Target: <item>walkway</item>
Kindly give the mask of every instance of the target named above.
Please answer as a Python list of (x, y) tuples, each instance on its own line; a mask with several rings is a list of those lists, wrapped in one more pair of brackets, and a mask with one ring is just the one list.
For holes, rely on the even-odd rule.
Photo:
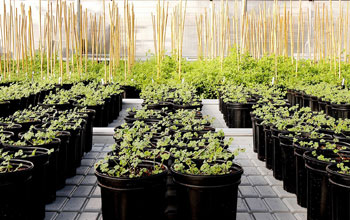
[[(223, 128), (227, 136), (231, 136), (235, 138), (233, 148), (237, 146), (246, 147), (246, 152), (240, 154), (235, 161), (244, 167), (244, 173), (241, 184), (239, 188), (238, 209), (237, 220), (306, 220), (306, 209), (302, 208), (297, 204), (295, 195), (284, 191), (282, 186), (282, 182), (274, 179), (270, 170), (266, 169), (264, 163), (256, 159), (256, 154), (252, 149), (252, 142), (251, 129), (227, 129), (221, 114), (218, 109), (218, 104), (217, 100), (204, 100), (203, 113), (217, 118), (213, 124), (216, 128)], [(99, 159), (103, 158), (109, 150), (108, 146), (114, 143), (112, 136), (94, 136), (94, 144), (91, 152), (85, 155), (75, 177), (67, 179), (65, 187), (57, 192), (57, 198), (55, 202), (46, 206), (46, 219), (55, 220), (91, 220), (102, 219), (101, 208), (100, 191), (95, 179), (93, 164)], [(127, 108), (140, 106), (140, 100), (124, 100), (123, 109), (118, 119), (109, 126), (113, 127), (122, 123)]]

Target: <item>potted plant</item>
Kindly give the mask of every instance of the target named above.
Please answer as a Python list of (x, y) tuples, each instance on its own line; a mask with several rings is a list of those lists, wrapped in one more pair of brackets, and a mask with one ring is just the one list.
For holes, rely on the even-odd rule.
[[(46, 196), (47, 178), (47, 171), (49, 163), (49, 155), (50, 153), (48, 149), (40, 148), (26, 147), (22, 147), (18, 146), (16, 147), (5, 147), (5, 149), (0, 149), (0, 157), (6, 160), (11, 159), (18, 159), (28, 161), (34, 165), (32, 169), (32, 177), (31, 181), (26, 189), (27, 190), (25, 193), (22, 188), (16, 187), (16, 192), (20, 193), (23, 192), (20, 196), (24, 196), (29, 192), (28, 200), (20, 201), (16, 201), (17, 208), (19, 212), (23, 208), (27, 208), (27, 210), (25, 218), (30, 219), (43, 219), (45, 216), (45, 206)], [(24, 206), (19, 206), (22, 202), (26, 202)], [(1, 200), (1, 202), (6, 202), (6, 200)], [(11, 194), (12, 197), (17, 194)], [(6, 195), (5, 191), (3, 195)], [(13, 211), (12, 209), (7, 211)], [(11, 192), (10, 190), (7, 192)]]
[(0, 201), (0, 218), (5, 219), (29, 219), (28, 213), (30, 213), (30, 187), (32, 179), (32, 174), (34, 166), (32, 162), (24, 160), (4, 158), (0, 156), (3, 159), (0, 159), (0, 191), (2, 199)]
[(349, 194), (350, 188), (350, 158), (346, 158), (344, 161), (336, 163), (337, 164), (328, 165), (326, 168), (329, 180), (331, 195), (330, 199), (331, 207), (331, 219), (334, 220), (350, 219), (350, 214), (347, 208), (350, 204)]
[[(131, 154), (125, 154), (127, 155), (117, 157), (107, 156), (104, 161), (99, 161), (95, 166), (95, 175), (97, 176), (98, 184), (101, 188), (102, 210), (102, 217), (107, 220), (112, 219), (122, 220), (131, 219), (153, 219), (160, 220), (164, 219), (164, 215), (166, 183), (166, 179), (168, 170), (166, 166), (160, 163), (152, 161), (142, 160)], [(134, 212), (136, 208), (138, 211)]]
[(312, 220), (315, 219), (331, 219), (331, 213), (330, 211), (331, 205), (329, 185), (327, 172), (326, 171), (326, 167), (333, 164), (337, 162), (341, 162), (345, 158), (349, 158), (349, 145), (343, 143), (331, 142), (326, 142), (320, 144), (317, 149), (313, 151), (309, 151), (304, 153), (305, 166), (307, 170), (307, 206), (308, 208), (307, 213), (308, 219)]
[(190, 220), (215, 219), (236, 219), (237, 201), (238, 186), (244, 169), (231, 161), (210, 161), (205, 160), (201, 163), (195, 163), (189, 158), (184, 161), (177, 160), (171, 167), (173, 179), (176, 185), (177, 205), (178, 219)]

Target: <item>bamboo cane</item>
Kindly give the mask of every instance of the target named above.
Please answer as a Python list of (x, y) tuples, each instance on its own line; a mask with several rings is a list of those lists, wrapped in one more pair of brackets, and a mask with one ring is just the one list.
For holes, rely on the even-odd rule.
[[(69, 40), (70, 27), (69, 24), (69, 14), (67, 12), (67, 6), (65, 2), (64, 4), (64, 9), (63, 7), (64, 13), (64, 17), (65, 29), (65, 33), (66, 53), (66, 74), (68, 77), (69, 71)], [(63, 82), (63, 79), (62, 80)]]

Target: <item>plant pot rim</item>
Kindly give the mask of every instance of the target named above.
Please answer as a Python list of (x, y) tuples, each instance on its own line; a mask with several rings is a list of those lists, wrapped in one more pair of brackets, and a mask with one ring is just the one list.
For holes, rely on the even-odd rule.
[[(132, 180), (139, 181), (148, 180), (154, 178), (156, 178), (165, 174), (168, 172), (168, 168), (167, 166), (163, 164), (164, 168), (163, 172), (161, 173), (156, 174), (144, 177), (137, 177), (133, 178), (125, 177), (117, 177), (109, 176), (99, 171), (98, 168), (94, 168), (95, 170), (94, 172), (97, 177), (103, 178), (109, 180), (127, 181), (134, 181)], [(156, 162), (148, 160), (142, 160), (142, 162), (138, 165), (147, 164), (145, 163), (152, 164), (161, 164), (158, 162)]]
[(242, 166), (234, 162), (233, 163), (234, 167), (239, 169), (236, 170), (237, 172), (227, 174), (217, 175), (198, 175), (182, 173), (174, 170), (174, 168), (173, 168), (175, 164), (173, 164), (170, 168), (171, 172), (175, 173), (175, 174), (191, 178), (216, 178), (220, 177), (223, 178), (228, 177), (239, 174), (243, 174), (244, 170)]
[(20, 172), (33, 170), (34, 166), (34, 164), (30, 161), (23, 159), (10, 159), (10, 164), (14, 164), (16, 163), (17, 165), (21, 164), (26, 165), (26, 167), (20, 170), (8, 172), (2, 173), (0, 173), (0, 175), (5, 175), (11, 173), (20, 173)]
[(334, 164), (331, 164), (326, 167), (326, 171), (331, 174), (334, 175), (339, 176), (345, 178), (349, 178), (350, 180), (350, 174), (346, 174), (340, 173), (334, 169), (337, 168), (337, 163), (332, 163)]

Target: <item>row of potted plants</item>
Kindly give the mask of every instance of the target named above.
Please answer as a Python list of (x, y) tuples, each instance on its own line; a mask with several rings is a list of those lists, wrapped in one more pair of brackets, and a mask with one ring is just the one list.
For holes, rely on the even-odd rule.
[(107, 84), (103, 85), (96, 82), (92, 82), (86, 85), (83, 83), (78, 83), (74, 85), (68, 90), (64, 90), (62, 89), (54, 93), (50, 93), (44, 100), (40, 105), (47, 107), (53, 106), (57, 109), (62, 110), (66, 110), (74, 108), (84, 108), (91, 109), (96, 111), (95, 116), (94, 127), (105, 127), (119, 116), (119, 113), (122, 108), (122, 97), (123, 91), (118, 84)]
[(6, 117), (14, 113), (15, 111), (27, 108), (30, 105), (34, 106), (41, 102), (48, 93), (54, 89), (54, 84), (47, 83), (33, 82), (23, 82), (19, 83), (15, 83), (0, 87), (0, 117)]
[(323, 82), (318, 84), (313, 85), (309, 85), (299, 84), (294, 86), (287, 90), (287, 97), (291, 105), (297, 105), (304, 107), (310, 107), (314, 111), (322, 111), (328, 115), (333, 117), (337, 119), (342, 118), (350, 118), (350, 103), (349, 105), (350, 92), (347, 88), (339, 87), (334, 86), (328, 83)]
[[(97, 163), (95, 173), (98, 179), (98, 183), (101, 188), (103, 219), (190, 219), (195, 220), (202, 219), (223, 218), (235, 219), (237, 206), (237, 192), (243, 170), (240, 166), (233, 162), (234, 157), (241, 149), (237, 149), (233, 152), (227, 150), (232, 140), (224, 140), (224, 135), (222, 131), (217, 132), (210, 126), (212, 119), (201, 114), (199, 110), (189, 109), (184, 105), (184, 109), (177, 109), (164, 107), (156, 109), (145, 105), (141, 110), (130, 109), (125, 119), (127, 123), (115, 128), (115, 143), (105, 159)], [(143, 93), (146, 103), (151, 103), (152, 97), (148, 97)], [(175, 89), (167, 88), (164, 90), (171, 91)]]
[[(0, 146), (1, 156), (1, 160), (11, 164), (15, 160), (19, 159), (32, 162), (33, 166), (20, 168), (16, 170), (5, 170), (2, 174), (6, 184), (1, 184), (1, 190), (9, 189), (13, 193), (9, 194), (9, 201), (21, 200), (26, 205), (20, 206), (15, 204), (7, 203), (7, 199), (2, 200), (5, 206), (1, 206), (1, 217), (14, 216), (10, 219), (43, 219), (45, 215), (45, 204), (54, 201), (56, 197), (56, 190), (60, 189), (64, 187), (66, 178), (75, 175), (77, 166), (80, 166), (80, 161), (84, 153), (91, 150), (92, 143), (91, 136), (87, 136), (87, 124), (91, 122), (89, 117), (86, 113), (86, 109), (76, 109), (68, 111), (59, 111), (53, 108), (45, 108), (38, 106), (26, 110), (18, 111), (13, 115), (2, 120), (0, 124), (1, 132), (1, 142)], [(23, 174), (27, 178), (25, 182), (17, 178), (11, 178), (11, 176), (23, 177)], [(15, 191), (18, 187), (19, 191)]]
[(283, 181), (283, 186), (286, 191), (297, 194), (298, 204), (307, 208), (307, 215), (309, 220), (324, 219), (349, 219), (350, 217), (346, 207), (350, 205), (350, 198), (342, 195), (349, 195), (350, 191), (349, 159), (350, 147), (350, 140), (348, 133), (350, 130), (350, 120), (336, 119), (327, 115), (322, 112), (316, 112), (307, 107), (291, 106), (284, 98), (284, 93), (279, 90), (275, 90), (267, 95), (266, 90), (261, 92), (265, 95), (258, 100), (251, 115), (253, 126), (253, 140), (254, 151), (258, 153), (258, 159), (266, 162), (266, 167), (273, 170), (273, 174), (275, 178)]
[[(1, 200), (0, 217), (6, 219), (43, 219), (45, 215), (45, 204), (50, 203), (56, 199), (56, 190), (64, 187), (66, 178), (76, 175), (76, 168), (80, 166), (82, 156), (92, 148), (92, 134), (95, 123), (95, 116), (97, 112), (92, 108), (99, 105), (107, 108), (101, 108), (102, 114), (107, 114), (106, 121), (109, 117), (116, 118), (114, 111), (119, 113), (121, 106), (119, 85), (99, 85), (95, 83), (86, 84), (78, 83), (67, 90), (63, 89), (56, 89), (49, 93), (39, 105), (20, 110), (5, 118), (0, 118), (0, 131), (1, 141), (0, 145), (1, 179), (0, 190), (6, 196)], [(110, 105), (105, 104), (108, 100)]]
[(250, 115), (253, 110), (253, 106), (263, 97), (268, 97), (272, 94), (277, 94), (273, 91), (277, 91), (282, 97), (286, 94), (279, 88), (275, 87), (271, 87), (260, 84), (255, 84), (250, 86), (238, 85), (231, 82), (227, 82), (219, 88), (219, 109), (223, 115), (227, 126), (230, 128), (252, 128), (252, 123)]
[(202, 107), (201, 100), (197, 94), (196, 96), (196, 90), (190, 85), (186, 83), (179, 84), (170, 86), (166, 84), (154, 84), (143, 89), (140, 95), (140, 97), (144, 100), (142, 105), (147, 107), (149, 109), (160, 109), (166, 107), (169, 109), (201, 109)]

